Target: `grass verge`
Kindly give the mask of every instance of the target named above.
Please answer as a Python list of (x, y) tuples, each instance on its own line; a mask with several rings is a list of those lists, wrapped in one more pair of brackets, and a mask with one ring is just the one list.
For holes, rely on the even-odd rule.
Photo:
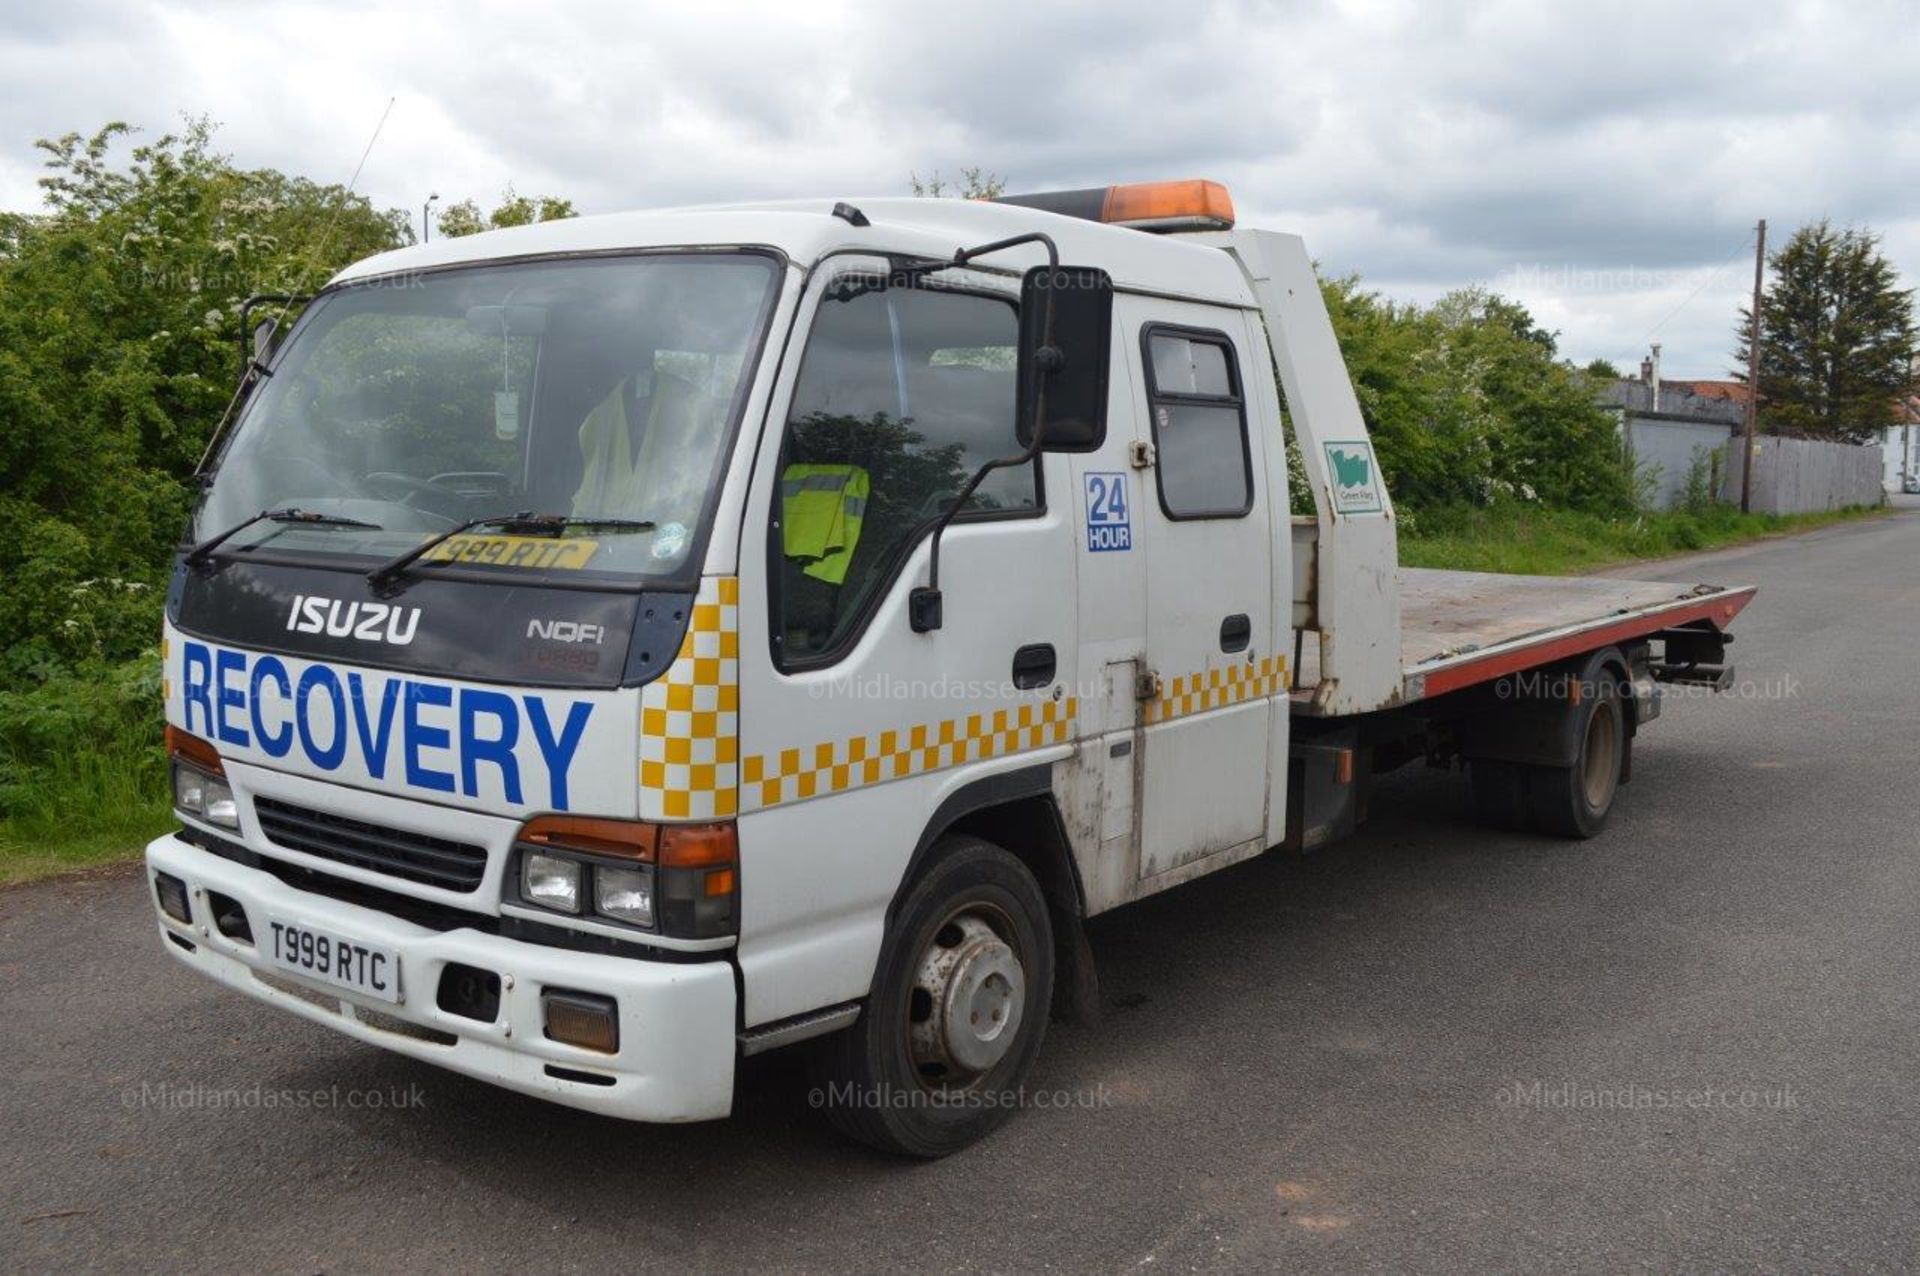
[(1797, 515), (1746, 514), (1720, 505), (1701, 512), (1671, 511), (1619, 518), (1517, 506), (1420, 511), (1403, 517), (1399, 540), (1400, 558), (1404, 566), (1539, 575), (1570, 574), (1618, 564), (1718, 548), (1884, 514), (1882, 508), (1864, 507)]
[(172, 825), (161, 731), (158, 652), (132, 663), (97, 665), (44, 677), (23, 687), (0, 691), (0, 886), (131, 858), (145, 842)]

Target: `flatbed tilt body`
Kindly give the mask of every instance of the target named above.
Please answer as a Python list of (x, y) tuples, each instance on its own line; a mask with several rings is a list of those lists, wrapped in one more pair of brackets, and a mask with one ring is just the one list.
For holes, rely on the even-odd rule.
[[(1719, 632), (1755, 597), (1753, 587), (1628, 580), (1594, 576), (1557, 577), (1402, 567), (1398, 573), (1401, 608), (1402, 703), (1411, 703), (1492, 681), (1605, 646), (1642, 641), (1667, 630), (1705, 626)], [(1315, 668), (1309, 652), (1292, 699), (1295, 714), (1315, 715)]]

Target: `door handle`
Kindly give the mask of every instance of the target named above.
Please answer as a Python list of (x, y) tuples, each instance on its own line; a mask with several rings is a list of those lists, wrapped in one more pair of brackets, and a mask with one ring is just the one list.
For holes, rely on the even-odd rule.
[(1012, 665), (1012, 682), (1017, 689), (1032, 689), (1046, 686), (1054, 680), (1057, 664), (1055, 649), (1050, 643), (1022, 645), (1014, 654)]
[(1245, 614), (1233, 614), (1225, 618), (1221, 624), (1219, 634), (1219, 644), (1222, 652), (1235, 653), (1247, 649), (1251, 640), (1251, 624), (1249, 616)]

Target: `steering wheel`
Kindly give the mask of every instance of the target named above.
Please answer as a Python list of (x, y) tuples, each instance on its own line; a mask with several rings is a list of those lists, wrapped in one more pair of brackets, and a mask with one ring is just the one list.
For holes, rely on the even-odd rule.
[[(393, 498), (402, 503), (412, 503), (407, 499), (419, 493), (436, 487), (434, 479), (421, 477), (395, 471), (374, 471), (363, 475), (363, 481), (374, 486), (388, 485), (400, 489), (399, 494)], [(441, 491), (448, 490), (442, 487)]]
[[(375, 489), (380, 498), (441, 518), (456, 517), (466, 509), (469, 494), (455, 487), (442, 475), (423, 477), (396, 471), (374, 471), (363, 476), (363, 482)], [(423, 494), (433, 494), (438, 500), (416, 500)], [(388, 489), (383, 495), (377, 492), (380, 488)]]

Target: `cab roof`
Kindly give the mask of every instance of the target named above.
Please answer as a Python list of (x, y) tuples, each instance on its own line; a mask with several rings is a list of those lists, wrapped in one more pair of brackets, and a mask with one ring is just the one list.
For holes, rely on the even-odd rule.
[[(945, 258), (966, 247), (1033, 232), (1046, 232), (1056, 242), (1062, 264), (1103, 267), (1119, 287), (1244, 307), (1256, 304), (1240, 271), (1228, 253), (1181, 239), (1010, 204), (942, 198), (885, 197), (845, 200), (871, 222), (862, 228), (835, 214), (833, 198), (679, 208), (577, 217), (435, 241), (366, 258), (335, 275), (336, 284), (405, 272), (528, 257), (670, 247), (771, 247), (804, 269), (833, 253), (856, 251)], [(979, 266), (1019, 270), (1045, 261), (1044, 248), (1026, 244), (979, 260)]]

